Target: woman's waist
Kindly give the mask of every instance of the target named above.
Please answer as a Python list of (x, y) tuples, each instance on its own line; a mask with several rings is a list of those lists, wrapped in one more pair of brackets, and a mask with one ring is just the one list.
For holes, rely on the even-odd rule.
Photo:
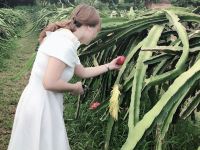
[(39, 75), (33, 72), (32, 71), (29, 79), (29, 83), (33, 83), (34, 85), (34, 83), (39, 85), (43, 85), (43, 76), (41, 75)]
[(46, 92), (58, 95), (63, 96), (64, 93), (62, 92), (60, 92), (48, 90), (45, 89), (43, 83), (43, 77), (39, 75), (32, 73), (29, 79), (28, 86), (31, 86), (35, 88), (38, 88), (38, 90), (44, 90)]

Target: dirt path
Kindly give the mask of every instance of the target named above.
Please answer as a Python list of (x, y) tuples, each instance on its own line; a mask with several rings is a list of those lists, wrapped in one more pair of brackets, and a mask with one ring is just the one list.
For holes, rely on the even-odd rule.
[(37, 35), (34, 33), (30, 34), (29, 32), (27, 36), (26, 30), (27, 31), (32, 27), (33, 23), (30, 17), (28, 21), (28, 22), (24, 28), (22, 28), (21, 34), (21, 38), (17, 38), (16, 43), (16, 47), (13, 51), (13, 53), (7, 64), (7, 71), (0, 72), (0, 82), (1, 84), (3, 80), (5, 82), (4, 83), (0, 85), (0, 150), (7, 150), (7, 148), (14, 119), (15, 110), (19, 99), (22, 92), (26, 84), (27, 84), (29, 75), (25, 76), (23, 76), (20, 80), (14, 81), (9, 80), (7, 79), (13, 76), (20, 71), (20, 70), (25, 64), (25, 63), (30, 57), (33, 53), (35, 49), (37, 42)]

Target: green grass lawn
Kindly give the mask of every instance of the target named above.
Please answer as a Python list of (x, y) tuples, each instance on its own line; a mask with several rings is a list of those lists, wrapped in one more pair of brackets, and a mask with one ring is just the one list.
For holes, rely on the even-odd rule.
[(1, 73), (0, 71), (0, 125), (0, 150), (6, 150), (9, 140), (12, 126), (14, 119), (15, 109), (21, 94), (27, 83), (28, 82), (29, 74), (28, 74), (24, 76), (19, 80), (15, 81), (8, 80), (12, 77), (18, 73), (22, 67), (24, 67), (25, 63), (30, 57), (34, 51), (37, 43), (37, 35), (32, 33), (26, 33), (32, 26), (32, 21), (30, 17), (25, 27), (22, 27), (19, 32), (18, 37), (16, 37), (12, 38), (13, 44), (15, 45), (11, 51), (10, 58), (6, 60), (5, 61), (5, 67)]

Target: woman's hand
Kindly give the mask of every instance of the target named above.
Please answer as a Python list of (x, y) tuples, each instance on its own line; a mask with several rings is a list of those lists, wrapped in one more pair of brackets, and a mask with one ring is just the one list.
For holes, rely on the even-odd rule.
[(117, 65), (117, 61), (119, 57), (118, 57), (114, 59), (110, 62), (111, 63), (106, 64), (109, 68), (109, 70), (119, 70), (121, 67), (121, 65)]
[(83, 85), (82, 87), (82, 82), (78, 82), (74, 84), (74, 88), (73, 89), (70, 93), (74, 95), (82, 95), (84, 92)]

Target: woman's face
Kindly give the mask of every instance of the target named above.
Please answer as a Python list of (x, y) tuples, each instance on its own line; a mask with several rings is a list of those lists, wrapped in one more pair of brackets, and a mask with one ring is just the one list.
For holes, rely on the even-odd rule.
[(85, 31), (84, 36), (84, 42), (83, 40), (84, 44), (88, 45), (92, 40), (96, 38), (97, 35), (100, 30), (100, 25), (98, 25), (94, 27), (86, 26), (86, 30), (85, 28), (84, 33)]

